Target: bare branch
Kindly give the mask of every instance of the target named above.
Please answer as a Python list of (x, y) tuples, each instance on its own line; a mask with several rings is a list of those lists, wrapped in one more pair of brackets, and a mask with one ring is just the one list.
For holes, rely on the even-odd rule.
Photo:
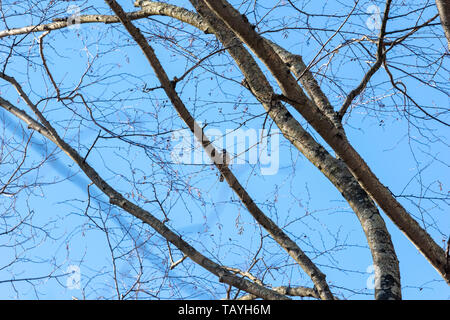
[(366, 87), (371, 78), (378, 70), (381, 66), (385, 58), (386, 53), (384, 52), (385, 50), (384, 40), (386, 29), (387, 22), (389, 17), (389, 12), (392, 0), (387, 0), (384, 13), (377, 45), (376, 61), (365, 75), (359, 85), (349, 93), (339, 111), (339, 118), (342, 120), (344, 116), (351, 104), (355, 97), (357, 97)]

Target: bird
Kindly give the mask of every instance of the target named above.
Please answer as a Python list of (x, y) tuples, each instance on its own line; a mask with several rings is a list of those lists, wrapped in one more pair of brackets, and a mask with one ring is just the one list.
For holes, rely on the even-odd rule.
[[(227, 166), (230, 160), (227, 154), (227, 153), (226, 149), (222, 149), (222, 164), (223, 166)], [(220, 176), (220, 177), (219, 181), (222, 182), (224, 181), (224, 177), (221, 173)]]

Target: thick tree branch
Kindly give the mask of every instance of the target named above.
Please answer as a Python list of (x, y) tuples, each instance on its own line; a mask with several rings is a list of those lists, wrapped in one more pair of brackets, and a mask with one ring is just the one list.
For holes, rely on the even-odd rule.
[(301, 56), (293, 54), (268, 39), (265, 39), (273, 48), (283, 61), (290, 69), (296, 77), (300, 79), (301, 84), (309, 96), (320, 110), (326, 115), (341, 132), (343, 134), (345, 134), (340, 120), (337, 113), (335, 112), (333, 107), (310, 71), (305, 64)]
[[(209, 33), (208, 29), (202, 25), (202, 21), (195, 20), (193, 16), (197, 14), (183, 8), (164, 3), (156, 2), (152, 2), (151, 5), (146, 5), (141, 10), (134, 12), (126, 13), (128, 19), (133, 20), (141, 19), (156, 15), (161, 16), (169, 16), (186, 23), (192, 23), (192, 21), (198, 22), (197, 28), (206, 33)], [(47, 24), (34, 25), (6, 30), (0, 31), (0, 38), (17, 35), (56, 30), (65, 28), (72, 25), (66, 18), (63, 18)], [(81, 24), (96, 23), (106, 23), (104, 24), (120, 23), (120, 21), (116, 15), (81, 15), (77, 17), (77, 23)]]
[[(371, 210), (369, 210), (370, 205), (368, 205), (368, 209), (363, 210), (364, 206), (359, 206), (361, 208), (356, 209), (355, 206), (358, 208), (358, 202), (353, 201), (349, 202), (357, 214), (360, 219), (365, 231), (368, 238), (372, 239), (368, 244), (374, 243), (375, 247), (380, 251), (382, 257), (382, 252), (386, 252), (381, 248), (370, 234), (377, 235), (381, 235), (379, 240), (383, 240), (384, 236), (382, 236), (379, 230), (379, 227), (373, 228), (379, 223), (371, 224), (364, 220), (364, 214), (365, 212), (366, 219), (374, 215), (370, 214)], [(167, 4), (162, 5), (169, 7), (169, 9), (161, 11), (163, 15), (170, 12), (172, 14), (176, 12), (178, 16), (172, 15), (173, 18), (179, 19), (179, 16), (186, 17), (189, 17), (189, 19), (185, 18), (183, 21), (188, 23), (201, 30), (205, 32), (210, 33), (208, 26), (203, 20), (200, 16), (187, 10), (183, 8), (178, 8), (178, 10), (173, 10), (171, 5)], [(154, 14), (158, 14), (158, 11), (154, 8), (156, 8), (161, 4), (147, 1), (140, 1), (145, 7), (142, 11), (146, 11), (147, 17), (150, 13)], [(80, 23), (97, 22), (102, 22), (102, 18), (98, 16), (91, 16), (93, 17), (85, 16), (80, 16)], [(289, 62), (291, 65), (291, 70), (295, 73), (294, 65), (287, 60), (288, 59), (293, 58), (288, 56), (285, 57), (282, 55), (277, 47), (273, 48), (276, 50), (278, 54), (282, 57), (284, 62)], [(313, 98), (315, 103), (320, 106), (319, 100), (314, 97), (311, 93), (311, 91), (306, 84), (302, 82), (309, 95)], [(106, 16), (111, 23), (119, 22), (116, 16)], [(322, 165), (319, 161), (319, 163), (316, 162), (315, 165), (319, 167), (324, 173), (327, 167)], [(11, 31), (12, 34), (19, 34), (18, 31), (25, 33), (25, 28), (20, 28), (22, 29), (18, 29), (14, 32)], [(374, 260), (377, 260), (376, 256), (378, 256), (373, 254), (378, 250), (375, 250), (375, 252), (371, 246), (372, 254), (374, 256)], [(46, 29), (41, 27), (34, 27), (31, 29), (37, 30)], [(310, 149), (308, 149), (309, 144), (305, 147), (310, 154), (313, 154)], [(334, 174), (334, 172), (340, 172), (333, 169), (331, 172)], [(0, 33), (4, 37), (5, 31)], [(345, 178), (345, 174), (343, 174), (343, 178), (348, 180), (350, 179)], [(299, 64), (300, 68), (299, 70), (302, 72), (301, 68), (301, 64)], [(352, 191), (347, 194), (352, 195)], [(379, 220), (382, 224), (381, 216)], [(318, 95), (319, 99), (324, 99), (319, 97), (321, 96)], [(376, 266), (375, 270), (377, 271), (378, 269)], [(127, 14), (132, 17), (132, 14)], [(332, 111), (332, 108), (327, 109)], [(374, 261), (375, 265), (378, 264)], [(353, 184), (349, 184), (350, 187)], [(383, 274), (382, 270), (380, 274)], [(351, 188), (347, 190), (352, 190)], [(345, 198), (345, 194), (343, 193), (343, 194)], [(342, 187), (340, 190), (342, 191)]]

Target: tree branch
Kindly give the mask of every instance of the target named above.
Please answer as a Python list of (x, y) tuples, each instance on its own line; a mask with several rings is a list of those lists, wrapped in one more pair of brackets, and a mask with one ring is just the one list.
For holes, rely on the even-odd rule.
[(355, 97), (357, 97), (366, 87), (368, 83), (374, 74), (378, 71), (382, 64), (385, 58), (384, 38), (385, 36), (387, 21), (388, 20), (390, 7), (392, 0), (387, 0), (384, 13), (380, 31), (378, 40), (376, 57), (376, 61), (365, 75), (359, 85), (349, 93), (344, 102), (339, 112), (338, 116), (341, 121), (351, 104)]
[(284, 95), (290, 100), (292, 105), (336, 152), (339, 157), (343, 160), (359, 183), (372, 197), (383, 210), (417, 247), (449, 284), (450, 276), (446, 272), (445, 267), (446, 263), (444, 251), (432, 238), (410, 215), (405, 209), (394, 197), (388, 188), (383, 185), (354, 148), (325, 115), (318, 108), (311, 105), (303, 92), (283, 62), (274, 51), (251, 26), (248, 20), (244, 17), (225, 0), (199, 0), (206, 4), (235, 32), (264, 63), (277, 81)]
[[(235, 36), (233, 32), (204, 5), (194, 0), (193, 5), (202, 17), (209, 23), (211, 28), (221, 42), (225, 46), (245, 77), (246, 86), (262, 104), (266, 111), (287, 139), (333, 183), (350, 205), (360, 221), (367, 238), (370, 249), (372, 254), (376, 272), (376, 278), (375, 299), (397, 299), (401, 298), (400, 275), (398, 263), (392, 242), (383, 220), (376, 206), (367, 194), (361, 187), (345, 165), (339, 160), (333, 157), (312, 137), (277, 99), (271, 99), (274, 95), (272, 87), (252, 56)], [(289, 62), (292, 57), (285, 53), (282, 48), (278, 47), (280, 55)], [(290, 67), (298, 67), (295, 63)], [(394, 279), (388, 282), (387, 279)]]
[[(206, 33), (209, 33), (208, 29), (203, 25), (201, 20), (195, 19), (192, 17), (197, 15), (189, 10), (165, 3), (157, 2), (150, 2), (145, 4), (141, 10), (134, 12), (126, 13), (128, 19), (133, 20), (141, 19), (156, 15), (161, 16), (169, 16), (190, 24), (195, 20), (197, 23), (196, 27)], [(23, 27), (0, 31), (0, 38), (17, 35), (56, 30), (65, 28), (72, 25), (67, 19), (63, 18), (50, 23)], [(113, 23), (121, 23), (117, 16), (113, 15), (81, 15), (77, 17), (77, 23), (81, 24), (96, 23), (112, 24)]]

